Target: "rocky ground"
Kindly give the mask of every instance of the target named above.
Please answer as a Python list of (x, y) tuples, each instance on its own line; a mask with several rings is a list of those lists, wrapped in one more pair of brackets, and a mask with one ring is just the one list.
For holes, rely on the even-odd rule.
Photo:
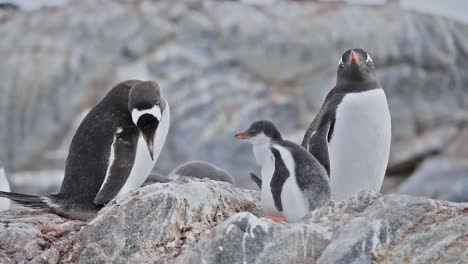
[(1, 263), (222, 263), (404, 263), (464, 263), (468, 257), (468, 203), (459, 204), (402, 195), (382, 195), (370, 192), (364, 192), (346, 202), (330, 202), (297, 223), (275, 223), (260, 216), (258, 192), (233, 188), (229, 183), (216, 182), (209, 180), (194, 180), (182, 179), (169, 183), (158, 183), (146, 186), (119, 200), (113, 201), (102, 210), (96, 218), (88, 223), (68, 220), (49, 213), (24, 209), (17, 209), (0, 213), (0, 253)]
[[(388, 95), (393, 124), (393, 142), (389, 173), (409, 175), (431, 157), (454, 159), (444, 154), (463, 136), (468, 116), (468, 73), (468, 26), (450, 19), (409, 11), (391, 3), (380, 6), (349, 5), (338, 3), (326, 4), (313, 1), (264, 1), (259, 5), (249, 1), (107, 1), (97, 4), (93, 0), (70, 1), (63, 6), (26, 12), (14, 11), (0, 13), (0, 91), (3, 95), (0, 101), (0, 159), (5, 160), (7, 172), (50, 170), (63, 170), (68, 144), (82, 115), (118, 81), (129, 78), (153, 79), (158, 81), (172, 106), (172, 127), (157, 170), (165, 175), (182, 162), (197, 159), (206, 160), (228, 171), (244, 187), (249, 171), (256, 169), (250, 147), (233, 141), (233, 134), (244, 129), (255, 119), (265, 118), (274, 120), (287, 138), (300, 142), (306, 128), (312, 120), (324, 97), (334, 83), (337, 60), (342, 52), (351, 47), (363, 47), (371, 53), (377, 65), (379, 78)], [(52, 182), (60, 183), (60, 177)]]

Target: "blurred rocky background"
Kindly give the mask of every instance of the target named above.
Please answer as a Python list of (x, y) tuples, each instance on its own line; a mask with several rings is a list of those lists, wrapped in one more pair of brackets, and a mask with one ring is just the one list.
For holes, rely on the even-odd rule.
[(53, 192), (59, 189), (69, 144), (77, 126), (87, 111), (116, 83), (125, 79), (152, 79), (158, 81), (171, 105), (172, 125), (165, 148), (155, 170), (166, 175), (179, 164), (189, 160), (205, 160), (228, 171), (235, 179), (238, 186), (255, 188), (248, 178), (248, 171), (257, 171), (251, 147), (235, 141), (233, 135), (257, 119), (272, 119), (286, 137), (299, 143), (328, 91), (334, 86), (337, 64), (343, 51), (355, 47), (362, 47), (371, 54), (377, 66), (379, 78), (387, 94), (392, 114), (393, 130), (392, 150), (384, 192), (398, 192), (454, 201), (468, 201), (468, 18), (464, 12), (468, 9), (467, 1), (384, 0), (314, 1), (258, 0), (230, 1), (200, 0), (172, 1), (97, 1), (93, 0), (15, 1), (0, 0), (0, 155), (14, 190), (33, 194)]

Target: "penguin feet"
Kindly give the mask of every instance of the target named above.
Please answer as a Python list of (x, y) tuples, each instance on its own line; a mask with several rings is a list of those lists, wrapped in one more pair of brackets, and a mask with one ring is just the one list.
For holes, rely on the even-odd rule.
[(263, 217), (271, 220), (274, 222), (280, 222), (287, 223), (287, 219), (285, 217), (281, 216), (265, 216)]

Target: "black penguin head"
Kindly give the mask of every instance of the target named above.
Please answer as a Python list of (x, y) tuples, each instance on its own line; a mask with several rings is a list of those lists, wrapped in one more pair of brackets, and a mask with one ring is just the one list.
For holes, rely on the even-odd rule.
[(243, 140), (245, 139), (253, 144), (262, 144), (270, 142), (273, 140), (282, 140), (282, 137), (279, 131), (271, 121), (264, 120), (260, 120), (255, 122), (244, 132), (236, 134), (235, 137), (236, 139)]
[(155, 134), (161, 120), (164, 108), (164, 104), (160, 94), (160, 90), (158, 84), (152, 81), (144, 81), (135, 84), (131, 89), (129, 93), (129, 97), (128, 108), (131, 113), (134, 124), (138, 127), (144, 138), (148, 148), (151, 157), (153, 160), (154, 142)]
[(376, 80), (375, 66), (373, 61), (369, 54), (365, 51), (361, 49), (352, 49), (345, 52), (340, 59), (337, 74), (337, 83), (350, 82), (359, 82), (372, 80)]

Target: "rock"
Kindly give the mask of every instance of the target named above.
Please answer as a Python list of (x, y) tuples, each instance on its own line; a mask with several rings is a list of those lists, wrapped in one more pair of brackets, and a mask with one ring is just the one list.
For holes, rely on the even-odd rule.
[(436, 158), (432, 158), (424, 162), (409, 179), (402, 183), (398, 190), (399, 193), (412, 195), (423, 196), (439, 199), (450, 200), (456, 202), (468, 202), (468, 195), (466, 181), (468, 178), (468, 160), (461, 160), (449, 159), (442, 157), (438, 157)]
[(427, 158), (441, 153), (461, 134), (459, 128), (452, 126), (442, 127), (442, 128), (427, 132), (416, 137), (405, 140), (394, 140), (392, 147), (398, 150), (391, 153), (387, 170), (388, 173), (403, 173), (412, 172), (416, 168)]
[(194, 180), (182, 179), (169, 183), (158, 183), (147, 186), (120, 200), (116, 200), (102, 210), (97, 217), (84, 227), (78, 235), (74, 238), (73, 247), (65, 259), (69, 262), (93, 263), (100, 260), (105, 261), (132, 263), (144, 262), (149, 260), (156, 261), (179, 254), (181, 248), (194, 244), (203, 232), (217, 225), (236, 212), (247, 211), (258, 213), (259, 211), (254, 202), (253, 191), (236, 189), (227, 183), (205, 180)]
[(456, 202), (468, 202), (468, 152), (466, 148), (468, 141), (468, 129), (466, 127), (459, 132), (460, 136), (449, 144), (449, 147), (445, 146), (445, 151), (436, 156), (424, 161), (410, 177), (402, 183), (398, 189), (398, 193), (421, 196)]
[(259, 192), (233, 188), (231, 184), (217, 181), (193, 179), (180, 179), (169, 183), (157, 183), (144, 187), (110, 203), (90, 222), (70, 220), (40, 210), (18, 209), (0, 212), (0, 263), (7, 263), (208, 263), (350, 263), (393, 262), (400, 263), (410, 259), (422, 262), (460, 263), (467, 257), (468, 237), (466, 231), (468, 224), (468, 204), (458, 204), (402, 195), (381, 195), (368, 190), (346, 201), (336, 203), (332, 201), (311, 213), (297, 223), (275, 223), (268, 219), (259, 218)]
[(14, 210), (0, 212), (0, 263), (58, 263), (60, 256), (68, 251), (74, 237), (86, 223), (75, 220), (70, 220), (38, 210), (24, 209), (16, 209)]
[(203, 236), (197, 246), (175, 258), (175, 263), (322, 263), (339, 263), (404, 262), (409, 259), (416, 259), (425, 262), (440, 261), (444, 263), (456, 263), (465, 259), (468, 240), (465, 230), (468, 223), (468, 205), (439, 202), (424, 198), (396, 195), (388, 195), (383, 197), (371, 192), (363, 192), (357, 197), (347, 201), (338, 203), (331, 202), (322, 208), (313, 212), (299, 223), (293, 224), (280, 224), (245, 213), (236, 214)]

